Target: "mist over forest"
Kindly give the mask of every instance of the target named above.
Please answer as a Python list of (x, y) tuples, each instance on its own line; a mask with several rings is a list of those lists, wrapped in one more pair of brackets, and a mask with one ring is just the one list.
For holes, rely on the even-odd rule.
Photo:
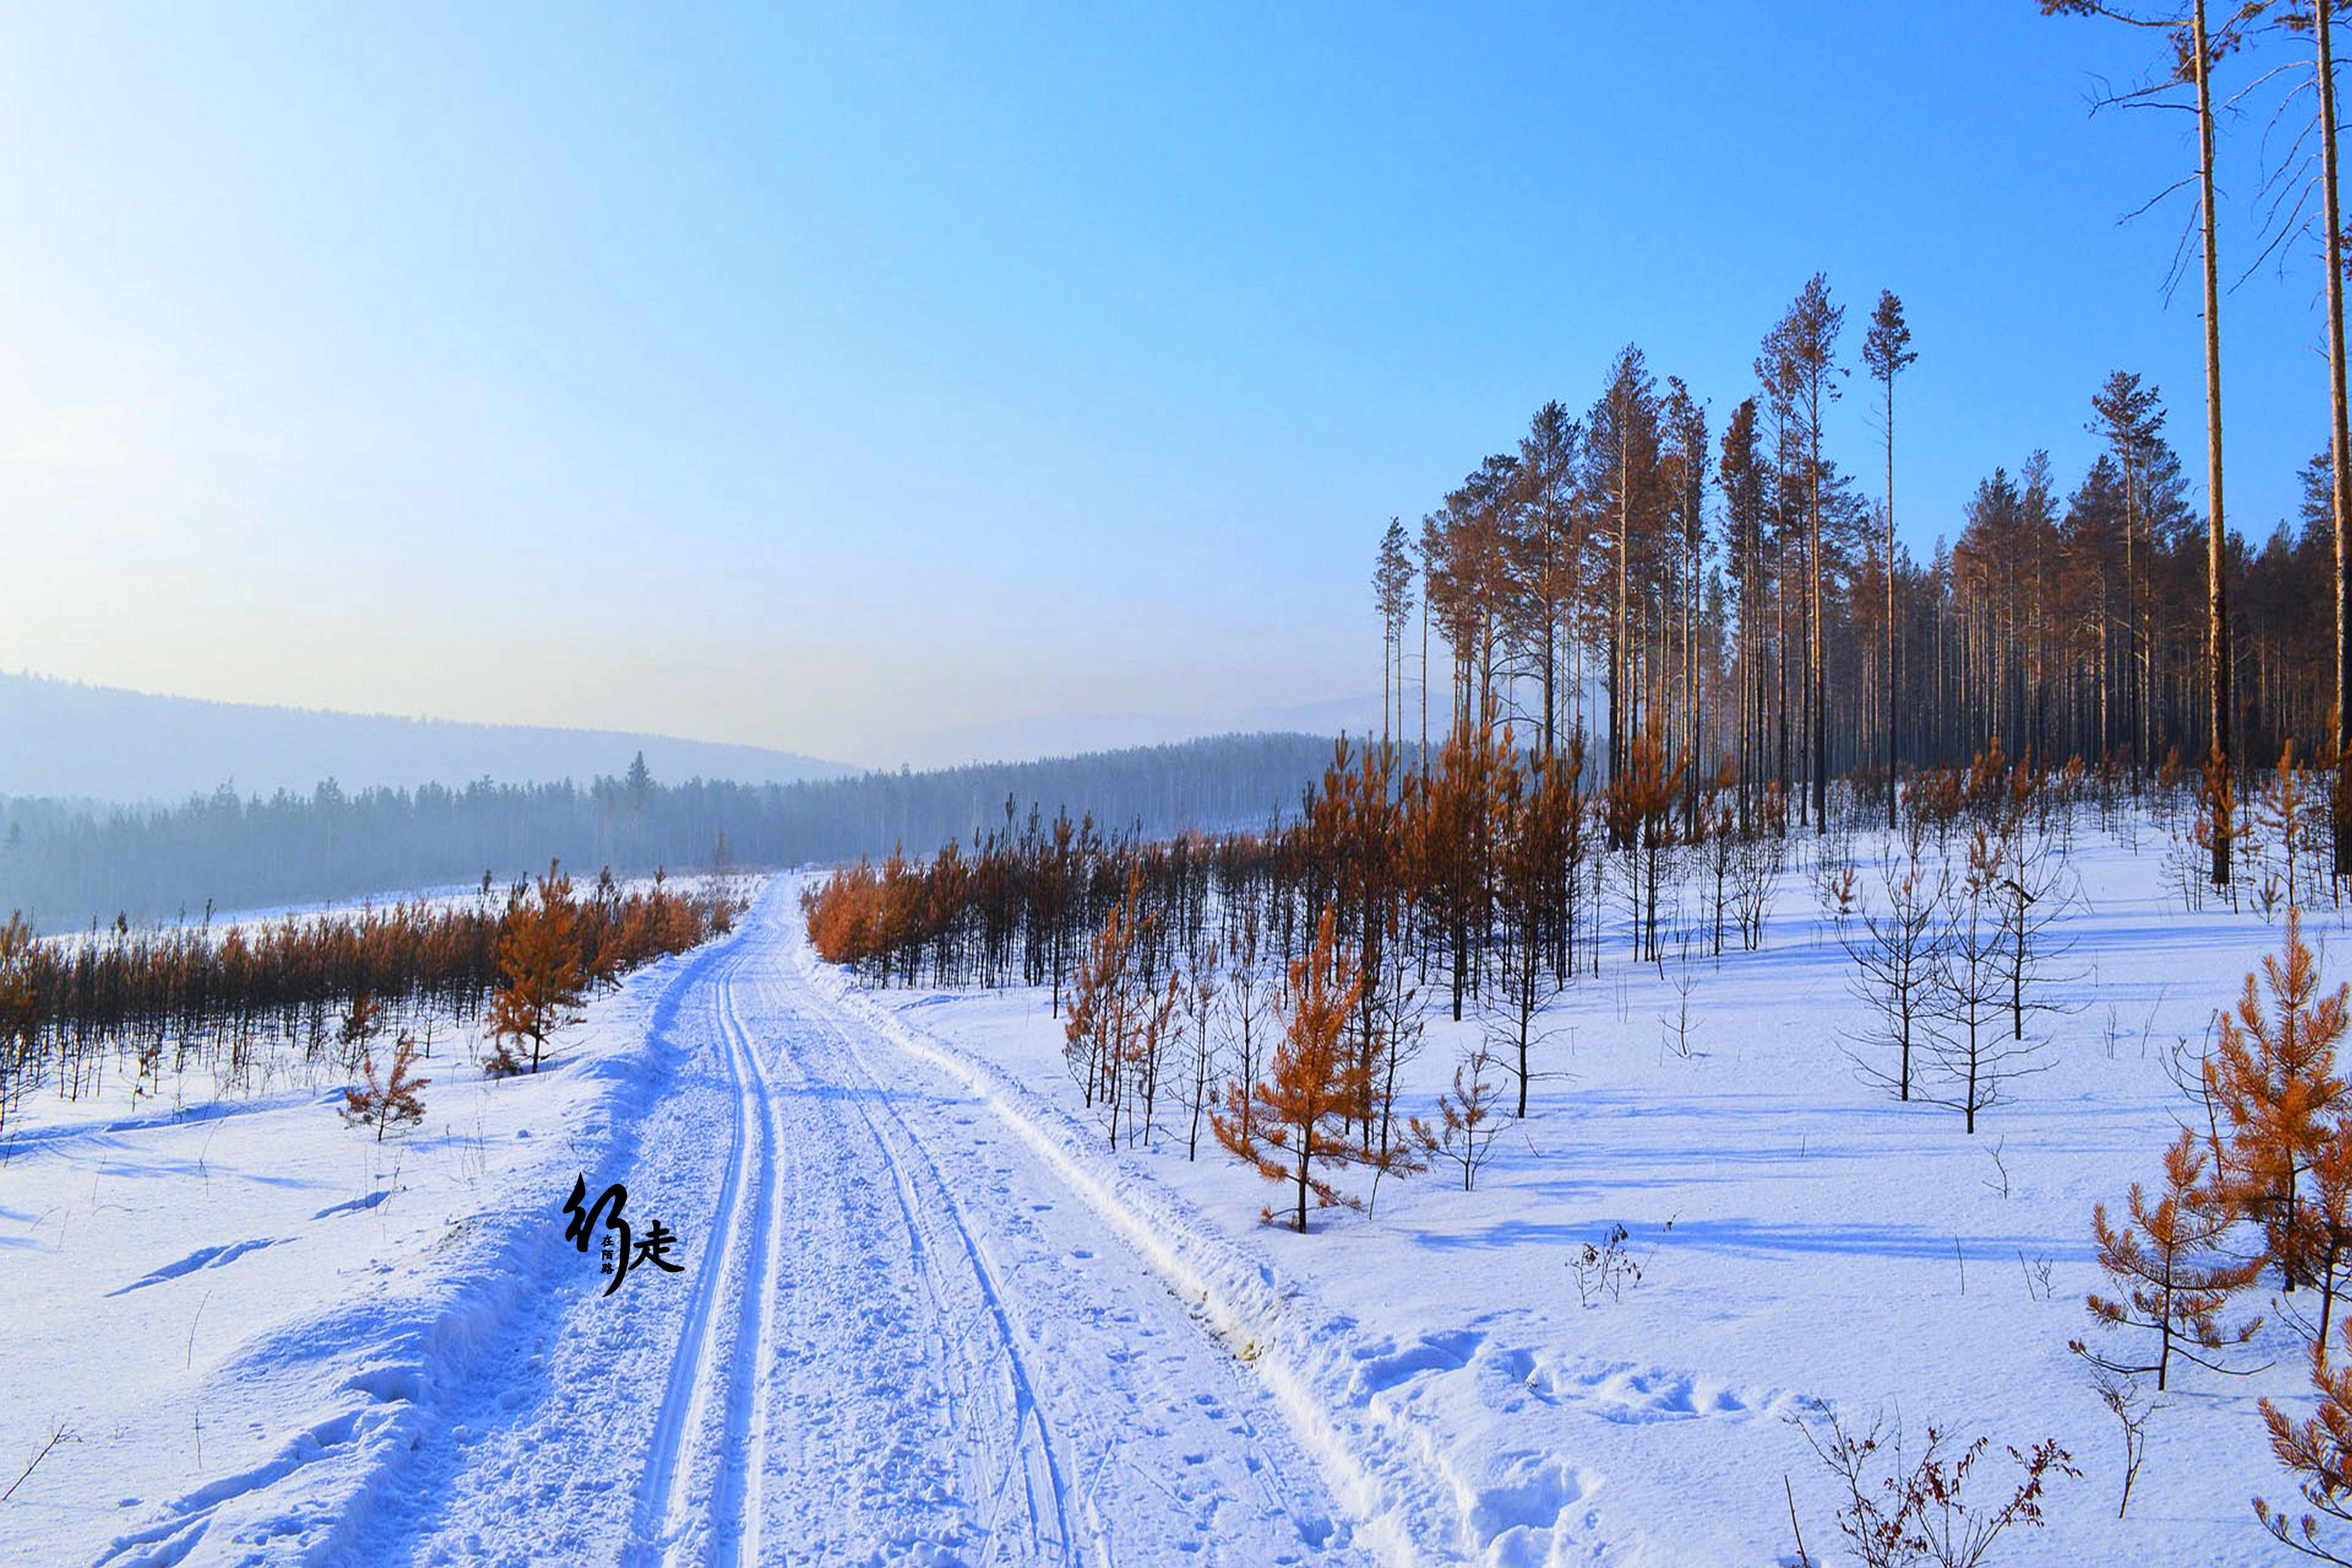
[(544, 869), (551, 858), (584, 875), (608, 865), (617, 875), (708, 870), (723, 850), (732, 866), (782, 867), (887, 855), (897, 846), (916, 856), (1038, 813), (1092, 817), (1101, 831), (1161, 837), (1189, 829), (1264, 826), (1276, 812), (1288, 812), (1331, 758), (1330, 739), (1297, 733), (1247, 734), (1037, 761), (777, 784), (666, 779), (628, 758), (587, 783), (435, 784), (349, 790), (327, 781), (303, 792), (242, 795), (227, 784), (173, 805), (118, 805), (44, 796), (0, 796), (0, 911), (20, 910), (43, 931), (74, 930), (123, 916), (134, 922), (372, 895), (478, 880), (486, 872), (501, 883)]

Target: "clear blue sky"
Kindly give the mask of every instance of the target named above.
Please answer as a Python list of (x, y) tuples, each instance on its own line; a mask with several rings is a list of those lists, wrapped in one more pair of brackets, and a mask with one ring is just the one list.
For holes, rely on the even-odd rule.
[[(1626, 341), (1727, 412), (1747, 392), (1758, 339), (1816, 268), (1849, 307), (1848, 358), (1882, 285), (1906, 299), (1921, 358), (1898, 388), (1898, 510), (1915, 550), (1950, 531), (1977, 478), (2046, 445), (2069, 488), (2092, 453), (2086, 399), (2114, 367), (2160, 383), (2194, 472), (2203, 417), (2194, 279), (2168, 307), (2160, 288), (2189, 207), (2116, 220), (2189, 165), (2186, 116), (2086, 113), (2095, 77), (2139, 71), (2147, 38), (2010, 4), (1461, 7), (1033, 7), (54, 8), (13, 13), (0, 58), (0, 666), (192, 695), (473, 719), (648, 728), (884, 765), (1378, 710), (1369, 557), (1390, 514), (1413, 520), (1551, 396), (1581, 409)], [(2295, 469), (2325, 440), (2319, 267), (2303, 246), (2224, 300), (2231, 520), (2259, 535), (2295, 506)], [(2229, 128), (2224, 254), (2232, 277), (2253, 258), (2260, 110)], [(1832, 425), (1832, 453), (1876, 484), (1878, 426), (1860, 378)]]

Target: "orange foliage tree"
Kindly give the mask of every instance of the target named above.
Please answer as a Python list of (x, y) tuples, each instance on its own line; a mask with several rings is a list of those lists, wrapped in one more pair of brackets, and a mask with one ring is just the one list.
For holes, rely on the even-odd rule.
[(1339, 944), (1330, 910), (1319, 919), (1313, 950), (1291, 962), (1288, 994), (1281, 1008), (1286, 1030), (1273, 1052), (1267, 1078), (1252, 1086), (1231, 1085), (1225, 1109), (1211, 1119), (1219, 1142), (1270, 1181), (1289, 1183), (1296, 1189), (1295, 1229), (1306, 1233), (1310, 1194), (1318, 1207), (1360, 1205), (1339, 1193), (1327, 1172), (1366, 1157), (1363, 1145), (1347, 1135), (1347, 1120), (1364, 1094), (1362, 1062), (1341, 1043), (1363, 981), (1356, 963)]
[(2323, 999), (2315, 959), (2301, 936), (2298, 912), (2288, 910), (2284, 964), (2276, 955), (2263, 958), (2262, 978), (2273, 1007), (2266, 1016), (2254, 975), (2250, 973), (2234, 1015), (2222, 1016), (2218, 1049), (2203, 1068), (2207, 1092), (2228, 1126), (2226, 1186), (2242, 1210), (2263, 1225), (2269, 1256), (2290, 1289), (2315, 1277), (2315, 1250), (2325, 1244), (2315, 1233), (2304, 1188), (2332, 1123), (2346, 1111), (2346, 1081), (2336, 1072), (2335, 1050), (2347, 1030), (2348, 989), (2343, 985)]
[[(583, 1021), (577, 1014), (589, 979), (576, 928), (579, 917), (570, 880), (552, 861), (549, 872), (537, 882), (537, 901), (516, 908), (498, 944), (501, 985), (492, 1003), (488, 1022), (495, 1047), (487, 1066), (494, 1076), (538, 1071), (546, 1043), (560, 1028)], [(523, 1040), (530, 1043), (528, 1064), (516, 1052)]]
[(4, 1125), (26, 1078), (39, 1029), (42, 1009), (35, 984), (31, 960), (37, 948), (31, 930), (19, 912), (13, 912), (0, 927), (0, 1125)]
[(2094, 1319), (2105, 1329), (2144, 1329), (2158, 1336), (2153, 1361), (2122, 1361), (2095, 1351), (2078, 1339), (2069, 1348), (2105, 1372), (2130, 1375), (2156, 1373), (2158, 1390), (2165, 1390), (2175, 1354), (2210, 1370), (2229, 1372), (2208, 1356), (2250, 1339), (2261, 1324), (2258, 1317), (2231, 1328), (2221, 1320), (2232, 1294), (2254, 1279), (2262, 1260), (2231, 1258), (2218, 1246), (2236, 1219), (2233, 1205), (2218, 1180), (2209, 1180), (2206, 1156), (2186, 1128), (2164, 1155), (2165, 1184), (2161, 1197), (2151, 1206), (2140, 1184), (2133, 1184), (2127, 1197), (2128, 1219), (2121, 1227), (2111, 1224), (2105, 1205), (2095, 1206), (2094, 1222), (2100, 1265), (2120, 1289), (2116, 1298), (2090, 1294), (2085, 1302)]
[[(2339, 1526), (2352, 1526), (2352, 1365), (2328, 1371), (2321, 1345), (2314, 1345), (2310, 1373), (2318, 1400), (2315, 1416), (2299, 1424), (2266, 1397), (2259, 1403), (2274, 1457), (2294, 1478), (2309, 1510), (2294, 1519), (2258, 1496), (2252, 1504), (2259, 1521), (2280, 1542), (2307, 1556), (2333, 1563), (2352, 1564), (2352, 1557), (2342, 1555), (2323, 1535), (2323, 1518)], [(2336, 1549), (2352, 1550), (2352, 1541), (2339, 1539), (2331, 1543)], [(2352, 1321), (2344, 1325), (2347, 1347), (2352, 1347)]]
[(345, 1102), (341, 1114), (353, 1125), (373, 1127), (379, 1143), (390, 1126), (423, 1121), (425, 1110), (420, 1091), (432, 1080), (411, 1076), (417, 1045), (412, 1036), (404, 1034), (398, 1039), (388, 1076), (380, 1078), (371, 1049), (364, 1052), (362, 1058), (362, 1082), (344, 1089)]

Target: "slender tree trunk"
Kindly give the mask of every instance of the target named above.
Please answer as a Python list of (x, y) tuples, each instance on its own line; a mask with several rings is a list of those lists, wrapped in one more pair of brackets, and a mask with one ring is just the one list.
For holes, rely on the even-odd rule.
[[(2338, 751), (2339, 800), (2352, 800), (2352, 749), (2345, 746), (2347, 716), (2352, 710), (2352, 637), (2347, 637), (2347, 623), (2352, 621), (2352, 574), (2347, 574), (2347, 558), (2352, 556), (2352, 428), (2348, 430), (2344, 307), (2345, 258), (2340, 217), (2331, 36), (2332, 0), (2317, 0), (2315, 5), (2318, 88), (2321, 118), (2331, 406), (2336, 631), (2335, 662), (2336, 714), (2334, 742)], [(2335, 875), (2352, 873), (2352, 815), (2331, 809)]]
[(1886, 620), (1885, 644), (1885, 760), (1887, 777), (1887, 826), (1890, 831), (1896, 828), (1896, 729), (1898, 707), (1895, 668), (1896, 638), (1895, 537), (1894, 484), (1894, 425), (1892, 386), (1893, 375), (1891, 370), (1885, 379), (1885, 397), (1886, 508)]
[[(2220, 357), (2218, 267), (2214, 203), (2213, 124), (2205, 0), (2196, 0), (2193, 14), (2193, 41), (2200, 142), (2200, 223), (2202, 245), (2210, 510), (2208, 549), (2207, 631), (2210, 652), (2208, 717), (2210, 752), (2226, 784), (2231, 765), (2231, 654), (2227, 611)], [(2210, 876), (2215, 887), (2228, 887), (2231, 874), (2230, 835), (2215, 833), (2212, 841)]]
[(1616, 604), (1611, 636), (1611, 717), (1610, 778), (1615, 781), (1623, 763), (1627, 731), (1624, 720), (1625, 676), (1629, 655), (1624, 637), (1627, 605), (1627, 566), (1630, 526), (1630, 441), (1625, 430), (1625, 418), (1621, 409), (1618, 436), (1620, 465)]
[(1825, 689), (1825, 629), (1823, 616), (1820, 492), (1820, 392), (1817, 384), (1810, 424), (1810, 486), (1811, 595), (1809, 616), (1809, 656), (1811, 670), (1811, 700), (1813, 732), (1812, 764), (1812, 795), (1817, 834), (1825, 834), (1828, 763)]
[(1789, 736), (1789, 642), (1787, 550), (1785, 535), (1779, 544), (1780, 565), (1775, 596), (1777, 628), (1774, 659), (1777, 687), (1775, 710), (1776, 781), (1781, 792), (1784, 810), (1791, 784)]

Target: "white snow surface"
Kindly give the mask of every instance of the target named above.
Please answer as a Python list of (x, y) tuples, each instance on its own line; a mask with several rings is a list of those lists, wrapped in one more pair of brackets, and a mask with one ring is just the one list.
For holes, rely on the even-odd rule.
[[(1073, 1173), (960, 1076), (878, 1030), (812, 973), (794, 905), (779, 882), (733, 938), (640, 973), (540, 1076), (488, 1085), (461, 1061), (436, 1063), (425, 1129), (376, 1144), (340, 1125), (328, 1090), (122, 1115), (43, 1105), (0, 1170), (0, 1255), (8, 1258), (0, 1454), (31, 1456), (59, 1421), (72, 1430), (0, 1514), (0, 1558), (28, 1563), (988, 1563), (1190, 1561), (1364, 1562), (1319, 1465), (1268, 1387), (1072, 1182)], [(592, 1194), (621, 1179), (637, 1237), (657, 1217), (681, 1236), (684, 1274), (635, 1268), (615, 1295), (564, 1236), (561, 1205), (582, 1172)]]
[[(1210, 1145), (1188, 1161), (1181, 1112), (1151, 1150), (1108, 1152), (1061, 1064), (1059, 1024), (1038, 992), (864, 992), (807, 952), (791, 881), (780, 878), (732, 937), (635, 975), (535, 1078), (490, 1084), (463, 1059), (435, 1061), (425, 1127), (376, 1143), (339, 1122), (331, 1086), (229, 1099), (28, 1100), (0, 1173), (0, 1488), (62, 1423), (72, 1433), (0, 1507), (0, 1561), (30, 1563), (1792, 1563), (1786, 1478), (1815, 1562), (1840, 1562), (1833, 1484), (1787, 1421), (1815, 1398), (1995, 1445), (2058, 1438), (2085, 1474), (2053, 1487), (2048, 1528), (2004, 1536), (1993, 1562), (2159, 1565), (2273, 1562), (2247, 1500), (2289, 1500), (2253, 1407), (2263, 1394), (2307, 1411), (2299, 1342), (2274, 1320), (2250, 1348), (2271, 1370), (2236, 1380), (2190, 1371), (2163, 1400), (2128, 1519), (2116, 1521), (2117, 1436), (2065, 1342), (2088, 1333), (2089, 1208), (2154, 1175), (2183, 1105), (2162, 1068), (2165, 1047), (2200, 1037), (2279, 933), (2253, 913), (2180, 910), (2147, 835), (2136, 854), (2087, 830), (2076, 848), (2091, 905), (2067, 921), (2079, 1011), (2043, 1023), (2045, 1067), (1964, 1135), (1957, 1112), (1895, 1100), (1855, 1077), (1851, 965), (1792, 871), (1762, 950), (1689, 962), (1691, 1056), (1667, 1049), (1679, 963), (1635, 965), (1616, 946), (1556, 1005), (1530, 1107), (1472, 1194), (1439, 1173), (1382, 1184), (1371, 1215), (1327, 1211), (1304, 1237), (1259, 1223), (1269, 1187)], [(562, 1205), (575, 1178), (627, 1184), (629, 1220), (677, 1231), (685, 1273), (635, 1269), (615, 1296), (564, 1236)], [(1570, 1263), (1619, 1223), (1644, 1272), (1616, 1299), (1580, 1304)], [(1409, 1098), (1425, 1109), (1475, 1029), (1438, 1012)], [(2342, 953), (2343, 916), (2327, 910), (2305, 930)]]

